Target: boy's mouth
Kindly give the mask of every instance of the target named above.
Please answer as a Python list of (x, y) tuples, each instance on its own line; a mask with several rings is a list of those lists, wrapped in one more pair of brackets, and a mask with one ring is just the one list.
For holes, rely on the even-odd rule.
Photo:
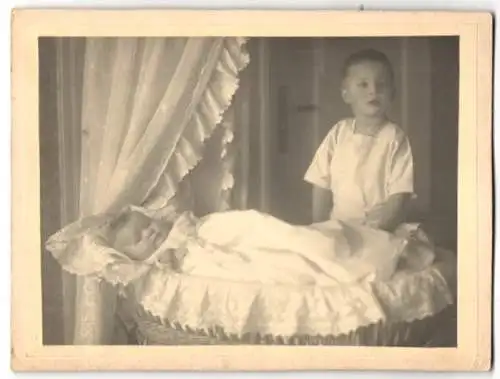
[(370, 105), (379, 107), (381, 105), (380, 101), (379, 101), (375, 99), (368, 102), (369, 105), (370, 103)]

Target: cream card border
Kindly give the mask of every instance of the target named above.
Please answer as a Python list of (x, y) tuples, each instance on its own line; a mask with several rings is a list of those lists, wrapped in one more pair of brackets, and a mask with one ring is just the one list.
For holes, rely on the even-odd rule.
[[(17, 370), (268, 370), (369, 369), (435, 370), (484, 370), (490, 368), (491, 340), (492, 207), (492, 15), (485, 13), (271, 11), (196, 11), (150, 10), (116, 11), (78, 10), (15, 10), (13, 14), (12, 77), (13, 122), (12, 145), (13, 184), (12, 197), (12, 244), (12, 366)], [(40, 221), (38, 117), (38, 70), (37, 37), (42, 36), (236, 36), (417, 36), (460, 35), (460, 79), (458, 251), (458, 348), (450, 349), (433, 348), (331, 347), (246, 346), (237, 347), (221, 346), (208, 347), (42, 346)]]

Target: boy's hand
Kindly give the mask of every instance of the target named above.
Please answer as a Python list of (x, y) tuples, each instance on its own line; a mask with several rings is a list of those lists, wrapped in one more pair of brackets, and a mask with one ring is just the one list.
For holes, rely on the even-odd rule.
[(367, 212), (366, 219), (366, 224), (371, 227), (389, 231), (393, 231), (403, 220), (407, 201), (409, 197), (407, 194), (397, 194), (392, 196), (385, 202), (377, 205)]
[(385, 229), (384, 226), (391, 220), (393, 213), (389, 206), (388, 207), (386, 202), (378, 205), (373, 208), (367, 213), (365, 223), (369, 226), (373, 228), (380, 229)]

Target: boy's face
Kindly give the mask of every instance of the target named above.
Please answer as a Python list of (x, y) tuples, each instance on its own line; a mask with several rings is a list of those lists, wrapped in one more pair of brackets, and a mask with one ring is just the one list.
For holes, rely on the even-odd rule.
[(128, 220), (115, 231), (115, 240), (114, 244), (115, 248), (125, 253), (130, 257), (134, 259), (141, 260), (148, 258), (160, 245), (164, 241), (168, 234), (168, 228), (163, 226), (158, 222), (138, 212), (132, 212), (129, 216)]
[(389, 108), (392, 100), (393, 92), (393, 84), (387, 68), (381, 63), (377, 62), (365, 61), (353, 65), (348, 68), (346, 77), (344, 80), (342, 94), (344, 101), (351, 106), (355, 116), (376, 117), (381, 117), (385, 115)]

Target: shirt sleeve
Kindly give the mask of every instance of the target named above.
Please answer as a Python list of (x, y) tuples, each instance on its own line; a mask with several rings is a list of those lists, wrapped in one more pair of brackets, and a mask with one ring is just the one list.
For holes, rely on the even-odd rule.
[(325, 189), (331, 189), (331, 176), (330, 169), (334, 146), (334, 141), (333, 128), (324, 139), (317, 150), (310, 165), (305, 174), (304, 180), (312, 184)]
[(414, 189), (414, 165), (412, 152), (410, 142), (406, 135), (399, 139), (393, 145), (390, 164), (390, 170), (388, 178), (387, 189), (389, 196), (400, 193), (408, 193), (415, 196)]

